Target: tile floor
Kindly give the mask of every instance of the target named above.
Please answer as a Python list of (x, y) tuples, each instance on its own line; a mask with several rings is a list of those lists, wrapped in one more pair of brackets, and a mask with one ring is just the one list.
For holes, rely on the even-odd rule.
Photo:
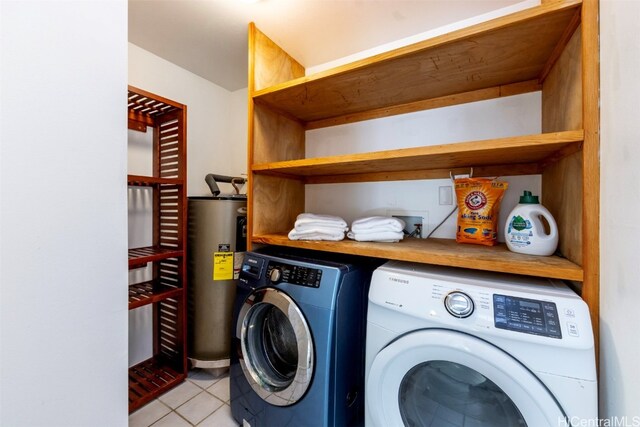
[(183, 383), (129, 415), (129, 427), (189, 427), (193, 426), (204, 427), (239, 427), (232, 417), (229, 402), (230, 395), (228, 373), (223, 373), (216, 376), (215, 371), (196, 369), (189, 372), (187, 380)]

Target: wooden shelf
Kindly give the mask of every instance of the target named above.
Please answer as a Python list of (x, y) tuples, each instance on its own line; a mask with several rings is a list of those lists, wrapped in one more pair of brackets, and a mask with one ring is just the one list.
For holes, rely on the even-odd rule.
[(129, 268), (141, 267), (150, 262), (158, 261), (169, 258), (183, 257), (185, 251), (171, 248), (156, 246), (151, 246), (149, 247), (134, 248), (128, 250), (128, 258)]
[(253, 243), (268, 244), (340, 253), (430, 264), (525, 275), (577, 281), (583, 281), (583, 271), (581, 267), (566, 259), (555, 256), (545, 257), (525, 255), (511, 252), (502, 244), (492, 247), (467, 244), (457, 244), (455, 240), (443, 239), (423, 239), (409, 238), (397, 243), (359, 242), (347, 239), (338, 242), (328, 241), (295, 241), (289, 240), (286, 234), (269, 234), (252, 237)]
[[(187, 371), (186, 320), (186, 242), (187, 202), (186, 193), (187, 161), (186, 154), (187, 106), (134, 87), (128, 86), (128, 129), (144, 132), (151, 131), (149, 139), (153, 142), (146, 148), (152, 164), (152, 176), (127, 175), (128, 187), (146, 187), (152, 189), (152, 210), (148, 227), (153, 236), (151, 246), (128, 249), (128, 269), (150, 266), (149, 271), (144, 272), (148, 281), (129, 285), (129, 311), (146, 305), (150, 312), (153, 357), (129, 369), (129, 411), (133, 411), (184, 381)], [(149, 206), (135, 203), (129, 209), (146, 213)]]
[(171, 286), (155, 281), (149, 281), (135, 284), (129, 286), (129, 310), (135, 309), (145, 305), (155, 303), (168, 298), (176, 298), (183, 295), (183, 289), (175, 286), (176, 285)]
[(475, 176), (517, 175), (541, 173), (542, 167), (580, 150), (584, 136), (583, 130), (579, 130), (460, 143), (374, 152), (368, 153), (266, 163), (252, 165), (252, 171), (257, 174), (285, 175), (302, 178), (306, 183), (323, 183), (369, 181), (399, 179), (419, 179), (448, 177), (451, 170), (474, 167)]
[[(506, 16), (475, 25), (349, 64), (312, 75), (302, 77), (253, 92), (253, 99), (256, 104), (265, 105), (275, 111), (306, 124), (309, 129), (405, 112), (475, 100), (531, 91), (540, 89), (539, 85), (555, 62), (580, 22), (581, 0), (567, 0), (548, 3)], [(481, 92), (490, 88), (499, 88), (489, 94)], [(456, 96), (462, 99), (447, 99)]]
[(146, 176), (134, 175), (127, 175), (127, 182), (129, 186), (147, 186), (154, 187), (168, 185), (184, 185), (184, 179), (172, 178), (162, 178)]
[(186, 378), (186, 374), (179, 372), (169, 363), (163, 362), (161, 358), (151, 358), (134, 366), (129, 368), (129, 412), (132, 412), (167, 391), (181, 382)]

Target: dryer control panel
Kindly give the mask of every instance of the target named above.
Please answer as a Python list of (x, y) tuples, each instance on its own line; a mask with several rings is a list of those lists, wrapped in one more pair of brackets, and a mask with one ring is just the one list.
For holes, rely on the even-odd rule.
[(495, 328), (497, 328), (561, 339), (562, 337), (556, 304), (549, 301), (542, 301), (498, 294), (493, 294)]

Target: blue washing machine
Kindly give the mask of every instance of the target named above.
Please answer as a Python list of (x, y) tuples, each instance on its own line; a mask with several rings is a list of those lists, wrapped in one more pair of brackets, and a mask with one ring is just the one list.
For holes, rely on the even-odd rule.
[(364, 402), (364, 372), (367, 295), (372, 271), (376, 266), (369, 260), (357, 258), (351, 259), (331, 257), (327, 254), (304, 251), (284, 252), (280, 249), (267, 248), (259, 252), (247, 252), (242, 266), (234, 310), (230, 375), (231, 408), (233, 416), (238, 423), (255, 427), (314, 426), (354, 426), (363, 424)]

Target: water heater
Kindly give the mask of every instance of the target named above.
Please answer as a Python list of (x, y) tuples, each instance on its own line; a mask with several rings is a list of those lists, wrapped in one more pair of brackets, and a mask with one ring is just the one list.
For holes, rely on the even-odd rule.
[(246, 196), (230, 195), (219, 195), (211, 197), (190, 197), (188, 203), (188, 355), (192, 368), (224, 368), (229, 366), (229, 358), (232, 312), (236, 291), (236, 284), (246, 248)]

